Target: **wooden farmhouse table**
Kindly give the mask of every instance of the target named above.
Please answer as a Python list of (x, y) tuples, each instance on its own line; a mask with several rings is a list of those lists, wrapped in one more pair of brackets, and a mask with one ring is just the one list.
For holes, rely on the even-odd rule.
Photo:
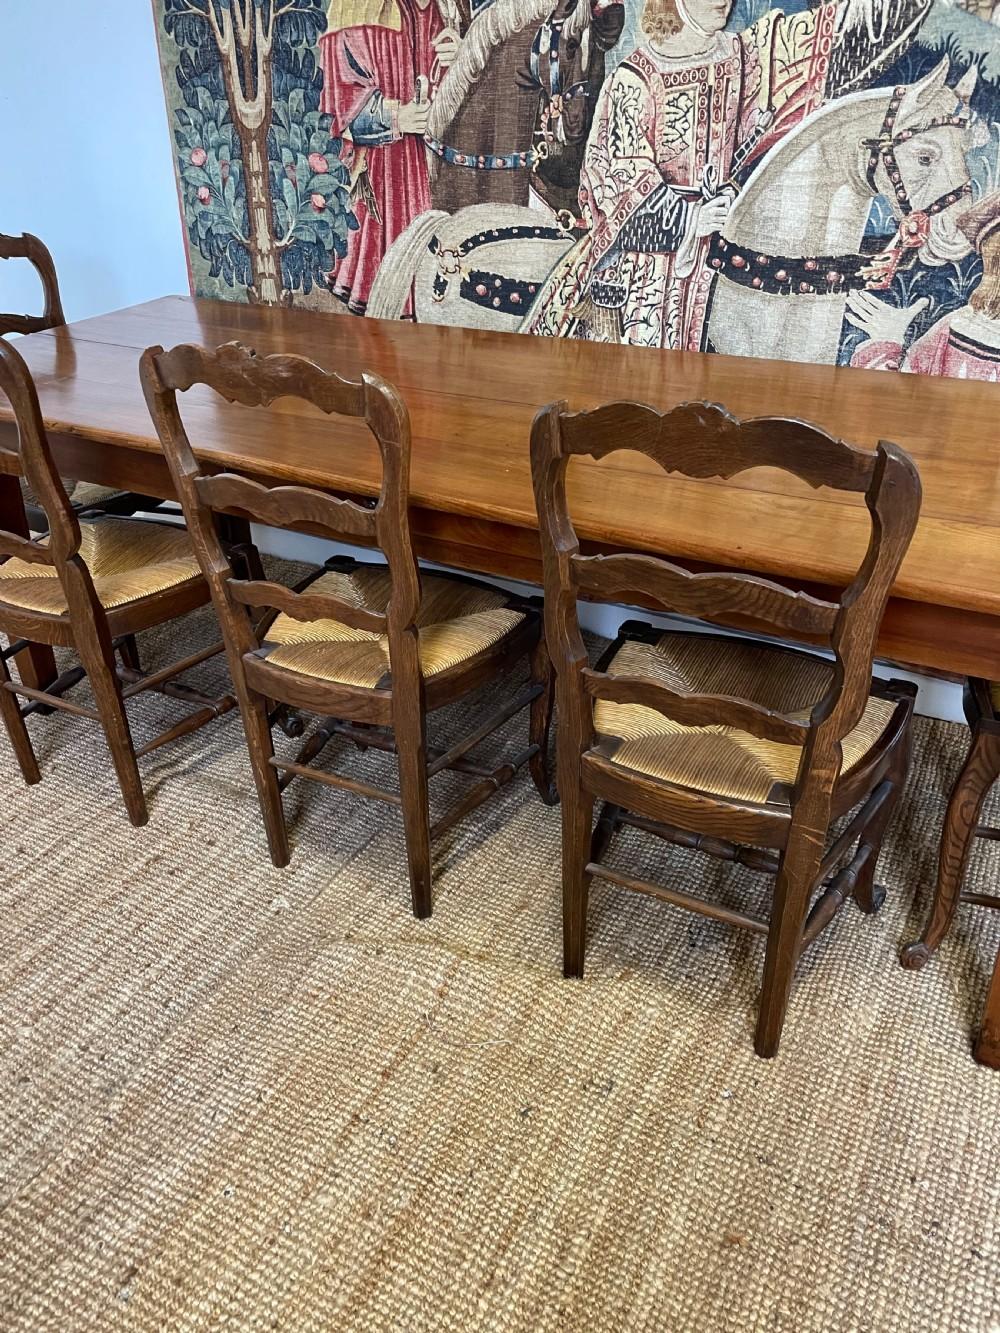
[[(170, 479), (140, 390), (138, 356), (149, 345), (244, 343), (260, 351), (301, 353), (348, 377), (374, 370), (400, 388), (412, 415), (412, 528), (419, 555), (467, 570), (540, 582), (541, 566), (528, 456), (529, 429), (537, 407), (560, 398), (580, 408), (616, 398), (639, 399), (664, 409), (686, 400), (712, 400), (741, 416), (771, 414), (801, 417), (840, 437), (870, 447), (883, 437), (907, 447), (920, 469), (925, 494), (919, 526), (884, 619), (878, 653), (891, 660), (958, 674), (1000, 677), (1000, 390), (994, 384), (558, 340), (169, 297), (21, 339), (17, 344), (34, 374), (56, 461), (63, 475), (161, 497), (172, 496)], [(730, 479), (695, 481), (664, 473), (643, 457), (626, 451), (601, 462), (581, 458), (571, 467), (569, 492), (578, 532), (590, 551), (632, 549), (663, 553), (695, 568), (711, 564), (842, 589), (857, 568), (870, 528), (863, 501), (811, 488), (772, 470), (760, 469)], [(377, 492), (379, 471), (376, 447), (363, 425), (324, 417), (303, 404), (284, 399), (266, 410), (231, 406), (201, 387), (184, 396), (182, 408), (196, 452), (211, 469), (239, 468), (267, 483), (302, 482), (361, 497)], [(21, 507), (10, 450), (16, 441), (8, 403), (0, 398), (0, 528), (12, 526)], [(47, 650), (34, 649), (34, 671), (48, 675)]]

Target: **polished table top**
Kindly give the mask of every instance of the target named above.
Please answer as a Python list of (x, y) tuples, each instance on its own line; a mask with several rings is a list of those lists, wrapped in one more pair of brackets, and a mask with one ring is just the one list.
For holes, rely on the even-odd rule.
[[(43, 413), (50, 432), (159, 452), (137, 378), (138, 353), (149, 344), (244, 342), (262, 352), (299, 352), (347, 376), (376, 370), (403, 391), (413, 424), (412, 501), (440, 515), (461, 515), (532, 532), (536, 526), (528, 457), (529, 429), (537, 407), (556, 398), (580, 408), (615, 398), (633, 398), (666, 408), (686, 400), (709, 399), (742, 416), (770, 414), (800, 417), (852, 442), (872, 447), (880, 437), (895, 440), (910, 451), (920, 470), (925, 494), (920, 522), (893, 595), (916, 603), (1000, 616), (1000, 450), (996, 443), (1000, 390), (993, 384), (709, 355), (679, 353), (372, 320), (168, 297), (18, 341), (36, 377)], [(858, 498), (817, 490), (773, 470), (759, 469), (728, 480), (693, 481), (665, 474), (640, 455), (621, 453), (599, 463), (582, 459), (571, 468), (570, 496), (579, 535), (598, 544), (654, 550), (680, 558), (842, 586), (852, 576), (868, 539), (868, 516)], [(305, 405), (286, 399), (265, 410), (228, 405), (203, 388), (185, 395), (183, 410), (195, 450), (214, 465), (236, 465), (274, 480), (296, 480), (365, 495), (377, 491), (377, 454), (363, 426), (328, 420)], [(2, 400), (0, 423), (11, 414)]]

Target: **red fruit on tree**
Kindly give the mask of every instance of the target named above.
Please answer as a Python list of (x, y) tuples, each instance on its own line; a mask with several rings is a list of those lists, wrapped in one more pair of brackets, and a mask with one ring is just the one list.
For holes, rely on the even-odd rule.
[(323, 212), (326, 208), (326, 199), (321, 193), (313, 193), (311, 196), (311, 205), (315, 212)]
[(206, 186), (201, 186), (198, 190), (197, 195), (199, 202), (204, 205), (208, 205), (211, 198), (211, 190)]
[(327, 173), (329, 164), (327, 158), (323, 154), (317, 153), (311, 153), (308, 158), (308, 162), (311, 169), (314, 173), (323, 174)]
[(190, 156), (190, 160), (193, 165), (197, 167), (203, 167), (207, 160), (207, 153), (205, 149), (199, 146), (192, 150)]

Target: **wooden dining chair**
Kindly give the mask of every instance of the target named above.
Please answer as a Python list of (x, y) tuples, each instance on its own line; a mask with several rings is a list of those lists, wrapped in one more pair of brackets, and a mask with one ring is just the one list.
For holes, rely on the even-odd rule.
[[(685, 404), (665, 414), (637, 403), (616, 403), (574, 414), (555, 404), (538, 413), (532, 431), (532, 468), (544, 563), (546, 636), (557, 675), (557, 777), (562, 801), (564, 972), (573, 977), (583, 973), (588, 886), (594, 876), (766, 936), (764, 976), (755, 1046), (761, 1057), (776, 1054), (797, 957), (852, 896), (864, 912), (876, 912), (885, 894), (873, 880), (881, 842), (906, 777), (914, 689), (909, 684), (872, 682), (872, 658), (885, 603), (915, 526), (920, 502), (920, 481), (910, 458), (892, 443), (865, 452), (800, 422), (771, 417), (740, 422), (714, 404)], [(756, 466), (785, 469), (812, 485), (863, 494), (872, 518), (871, 541), (857, 575), (836, 603), (749, 574), (691, 571), (649, 554), (581, 555), (566, 498), (566, 465), (577, 454), (600, 459), (620, 449), (636, 450), (670, 472), (693, 478), (730, 477)], [(614, 830), (628, 824), (676, 843), (777, 876), (766, 920), (625, 873), (602, 862)], [(662, 632), (632, 620), (591, 670), (576, 615), (579, 598), (636, 603), (729, 627), (802, 639), (832, 651), (833, 659), (779, 645), (691, 632)], [(830, 842), (831, 824), (857, 807), (856, 812)], [(590, 831), (596, 800), (603, 802), (596, 830)]]
[[(346, 380), (299, 356), (261, 356), (235, 343), (210, 351), (191, 345), (146, 350), (141, 361), (141, 381), (223, 630), (273, 863), (285, 866), (290, 854), (280, 793), (296, 775), (392, 804), (402, 811), (414, 914), (423, 918), (431, 913), (431, 842), (508, 782), (526, 762), (542, 797), (553, 800), (547, 773), (547, 740), (552, 698), (551, 674), (536, 606), (491, 586), (459, 575), (420, 573), (412, 548), (408, 516), (410, 441), (409, 415), (396, 389), (374, 374)], [(363, 420), (378, 446), (382, 467), (381, 489), (374, 506), (296, 485), (267, 488), (237, 472), (205, 476), (195, 457), (178, 408), (177, 393), (206, 384), (230, 402), (263, 407), (284, 396), (301, 399), (328, 415)], [(220, 513), (333, 539), (378, 546), (386, 565), (336, 558), (291, 589), (273, 581), (235, 577), (220, 546), (213, 517)], [(501, 677), (527, 657), (531, 684), (444, 750), (427, 747), (426, 716)], [(337, 736), (397, 755), (399, 794), (311, 766), (331, 739)], [(325, 717), (294, 762), (275, 758), (268, 721), (269, 699)], [(475, 747), (525, 707), (530, 708), (529, 743), (520, 753), (494, 767), (468, 758)], [(431, 826), (427, 782), (447, 769), (476, 779), (463, 796)], [(247, 619), (246, 607), (267, 611), (256, 627)], [(328, 447), (337, 449), (338, 427), (332, 423)]]
[[(14, 345), (0, 338), (0, 391), (10, 399), (18, 430), (17, 452), (2, 448), (4, 468), (27, 480), (44, 509), (49, 534), (36, 540), (0, 529), (0, 631), (9, 641), (0, 652), (0, 714), (26, 783), (36, 784), (41, 777), (26, 723), (30, 715), (58, 710), (101, 722), (131, 822), (144, 825), (148, 815), (136, 760), (170, 740), (187, 734), (236, 705), (231, 694), (213, 699), (175, 679), (184, 671), (223, 651), (221, 642), (146, 676), (141, 670), (135, 635), (144, 630), (170, 621), (209, 602), (209, 591), (184, 530), (174, 525), (129, 520), (106, 515), (83, 519), (73, 510), (54, 464), (30, 371)], [(192, 713), (136, 751), (124, 704), (138, 694), (152, 690), (196, 706)], [(12, 679), (7, 663), (31, 642), (75, 650), (80, 661), (42, 690)], [(96, 703), (93, 708), (62, 697), (86, 675)]]
[[(41, 283), (44, 306), (40, 316), (0, 312), (0, 336), (15, 334), (25, 335), (55, 329), (66, 325), (56, 270), (51, 253), (39, 238), (28, 233), (16, 237), (0, 233), (0, 260), (26, 260), (35, 270)], [(152, 513), (162, 511), (168, 503), (158, 498), (101, 486), (64, 481), (64, 486), (78, 513), (100, 512), (131, 516), (140, 511)], [(27, 519), (32, 531), (43, 532), (47, 530), (47, 520), (44, 509), (26, 482), (21, 482)]]
[[(963, 883), (974, 838), (1000, 840), (1000, 828), (980, 825), (979, 818), (987, 795), (1000, 776), (1000, 683), (970, 678), (964, 689), (965, 713), (971, 729), (971, 745), (949, 800), (940, 847), (936, 888), (930, 916), (921, 938), (903, 949), (900, 960), (905, 968), (919, 970), (935, 954), (951, 927), (960, 902), (996, 909), (1000, 908), (1000, 895), (963, 891)], [(981, 1025), (974, 1045), (974, 1057), (984, 1064), (1000, 1069), (1000, 956), (998, 952)]]

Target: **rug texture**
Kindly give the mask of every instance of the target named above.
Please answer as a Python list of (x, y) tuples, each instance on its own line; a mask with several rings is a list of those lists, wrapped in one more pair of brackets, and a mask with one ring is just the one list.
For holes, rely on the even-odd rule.
[[(1000, 1075), (973, 1064), (969, 1047), (1000, 938), (1000, 917), (967, 907), (938, 959), (917, 975), (897, 966), (897, 947), (918, 933), (928, 904), (944, 801), (968, 739), (960, 726), (918, 721), (914, 772), (882, 866), (888, 902), (873, 920), (850, 906), (801, 963), (779, 1058), (765, 1064), (751, 1050), (762, 941), (602, 884), (593, 889), (586, 979), (560, 977), (559, 812), (542, 806), (524, 777), (438, 845), (434, 918), (411, 917), (398, 814), (320, 786), (293, 784), (286, 796), (295, 854), (284, 872), (270, 867), (237, 714), (142, 762), (152, 819), (142, 831), (128, 826), (99, 731), (76, 719), (32, 720), (44, 782), (24, 788), (0, 739), (0, 811), (5, 869), (0, 963), (0, 1328), (38, 1333), (122, 1329), (620, 1331), (844, 1333), (1000, 1329)], [(615, 846), (620, 863), (735, 905), (761, 909), (768, 880), (628, 832)], [(205, 614), (144, 642), (147, 666), (208, 640)], [(335, 743), (324, 762), (387, 782), (391, 762)], [(969, 876), (978, 889), (996, 885), (1000, 847), (979, 844)], [(179, 706), (156, 697), (133, 711), (140, 742)], [(436, 718), (435, 735), (454, 735), (455, 713)]]

